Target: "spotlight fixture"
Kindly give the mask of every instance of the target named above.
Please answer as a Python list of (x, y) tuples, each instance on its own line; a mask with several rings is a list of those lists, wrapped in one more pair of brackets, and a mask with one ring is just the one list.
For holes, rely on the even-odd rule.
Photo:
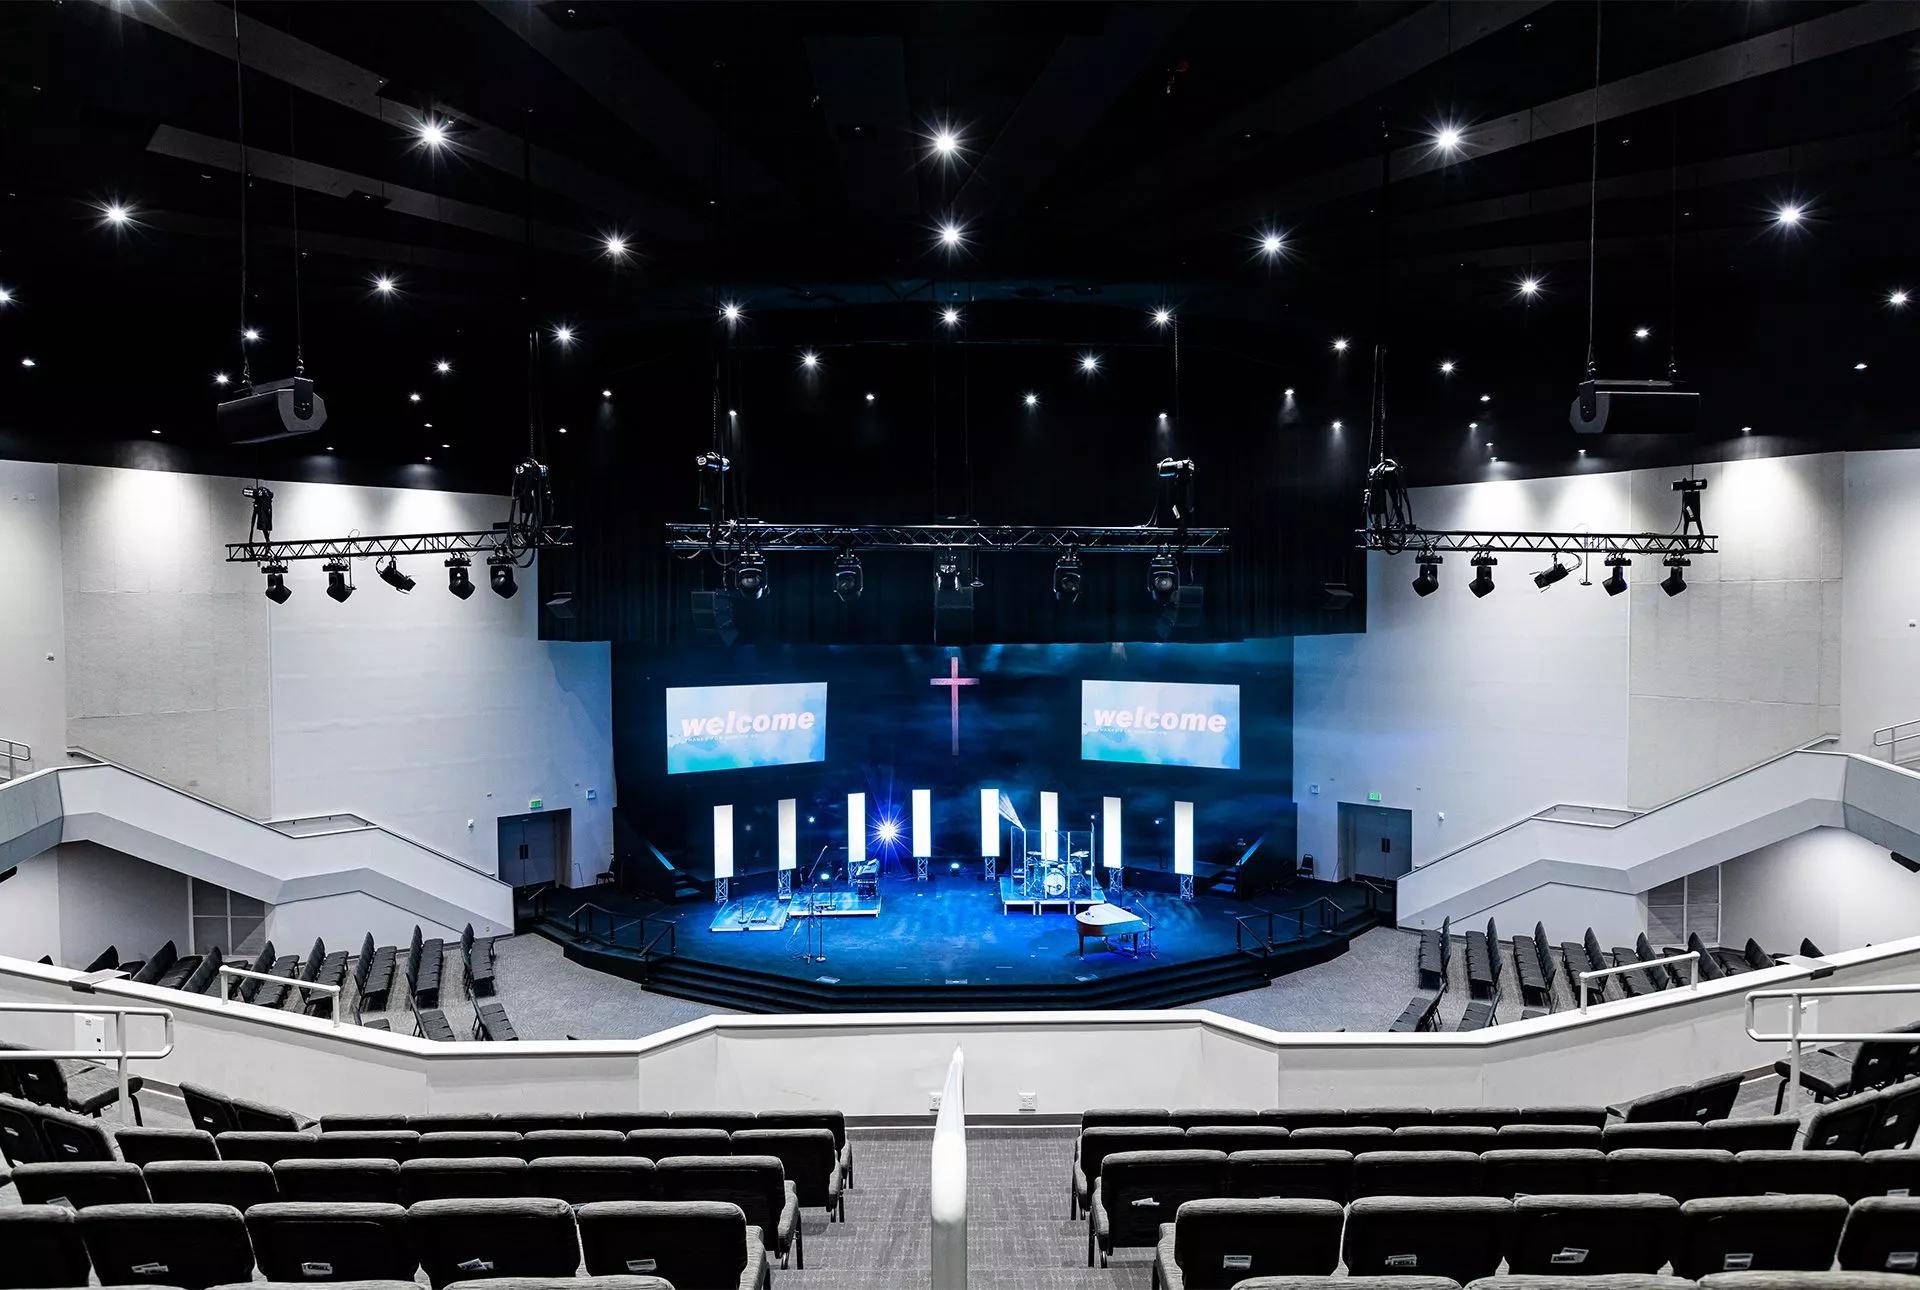
[(949, 307), (942, 310), (941, 321), (944, 326), (951, 327), (957, 326), (961, 320), (960, 312), (957, 308)]
[(1057, 559), (1053, 572), (1052, 586), (1055, 599), (1063, 603), (1074, 603), (1084, 587), (1084, 578), (1080, 560), (1076, 552), (1070, 551)]
[[(8, 305), (13, 303), (15, 298), (12, 292), (7, 288), (0, 286), (0, 306)], [(1903, 293), (1900, 303), (1904, 303), (1904, 296)]]
[(1331, 423), (1330, 428), (1337, 432), (1343, 430), (1343, 421), (1340, 419), (1334, 419)]
[(1474, 573), (1468, 588), (1476, 598), (1483, 598), (1494, 590), (1495, 583), (1493, 569), (1498, 562), (1494, 556), (1484, 551), (1473, 556), (1471, 562)]
[(1787, 227), (1797, 226), (1801, 221), (1804, 215), (1804, 208), (1796, 203), (1787, 203), (1776, 208), (1775, 217), (1776, 224)]
[(1260, 252), (1270, 258), (1278, 256), (1284, 248), (1284, 240), (1281, 234), (1276, 231), (1266, 231), (1257, 240)]
[(1537, 589), (1544, 590), (1567, 577), (1574, 566), (1560, 563), (1557, 551), (1553, 563), (1545, 569), (1536, 572), (1532, 577)]
[(1491, 403), (1491, 395), (1487, 393), (1484, 393), (1479, 396), (1479, 402), (1483, 404)]
[(1633, 335), (1636, 340), (1644, 340), (1648, 339), (1651, 333), (1649, 328), (1643, 326), (1635, 328)]
[(960, 225), (949, 221), (941, 225), (939, 229), (939, 240), (942, 246), (950, 250), (960, 249), (964, 242), (964, 231)]
[(869, 405), (876, 403), (876, 395), (871, 392), (867, 392), (864, 396), (864, 401)]
[(1172, 310), (1163, 307), (1155, 309), (1152, 313), (1152, 320), (1155, 326), (1163, 328), (1171, 324), (1173, 317)]
[(29, 369), (36, 367), (36, 362), (31, 356), (23, 356), (20, 361), (20, 366)]
[(1456, 125), (1448, 124), (1437, 129), (1433, 137), (1434, 146), (1439, 151), (1449, 153), (1457, 152), (1462, 147), (1463, 137), (1461, 130)]
[(262, 566), (266, 578), (265, 595), (272, 603), (283, 604), (291, 597), (291, 591), (286, 584), (285, 577), (287, 570), (286, 564), (279, 562), (273, 562)]
[(1036, 393), (1028, 392), (1023, 397), (1023, 405), (1029, 409), (1037, 408), (1039, 404), (1039, 397)]
[(864, 583), (862, 564), (852, 551), (846, 551), (835, 558), (832, 582), (834, 595), (844, 603), (851, 603), (862, 595)]
[(1100, 365), (1100, 357), (1092, 353), (1083, 353), (1079, 358), (1079, 367), (1084, 374), (1092, 375), (1098, 372)]
[(374, 290), (379, 294), (384, 296), (393, 294), (398, 288), (395, 279), (386, 274), (380, 274), (375, 276), (373, 282)]
[(504, 551), (499, 551), (488, 558), (490, 586), (494, 593), (505, 599), (511, 599), (517, 592), (513, 558)]
[(1863, 371), (1868, 370), (1868, 364), (1863, 361), (1854, 363), (1853, 370), (1858, 371)]
[(398, 569), (396, 557), (390, 555), (384, 565), (378, 567), (378, 575), (383, 582), (403, 594), (412, 592), (416, 584), (416, 580)]
[(438, 374), (443, 376), (451, 373), (452, 369), (452, 363), (448, 360), (442, 359), (436, 361), (434, 365), (434, 371)]
[(1337, 353), (1345, 353), (1349, 346), (1349, 341), (1345, 338), (1337, 338), (1333, 341), (1332, 348)]
[(721, 304), (720, 311), (721, 319), (729, 324), (736, 324), (741, 320), (743, 313), (742, 307), (736, 302), (728, 301)]
[(1176, 560), (1171, 552), (1163, 550), (1152, 558), (1149, 569), (1148, 588), (1152, 599), (1163, 606), (1172, 604), (1178, 596), (1180, 581)]
[(1441, 362), (1439, 369), (1442, 375), (1450, 375), (1454, 373), (1456, 365), (1452, 360), (1445, 360)]
[(471, 597), (474, 591), (470, 574), (471, 558), (463, 554), (454, 554), (445, 563), (448, 575), (448, 590), (457, 598), (465, 600)]
[(1283, 391), (1283, 397), (1291, 401), (1295, 396), (1295, 391), (1293, 387), (1286, 387)]
[(1427, 553), (1417, 557), (1418, 572), (1411, 585), (1416, 594), (1424, 598), (1437, 590), (1439, 585), (1438, 568), (1443, 559), (1438, 553)]
[(429, 118), (420, 122), (416, 129), (417, 140), (420, 145), (435, 151), (449, 143), (449, 131), (445, 122)]
[(247, 343), (257, 343), (262, 339), (261, 332), (256, 328), (252, 327), (243, 328), (242, 335), (243, 341)]
[(1683, 569), (1691, 564), (1689, 559), (1675, 555), (1669, 555), (1663, 559), (1663, 564), (1670, 571), (1660, 584), (1661, 589), (1670, 597), (1679, 595), (1687, 589)]
[(937, 155), (943, 158), (950, 158), (957, 154), (961, 145), (959, 137), (950, 127), (942, 126), (934, 133), (931, 139), (932, 148)]
[(799, 360), (802, 368), (808, 371), (813, 371), (818, 368), (820, 360), (816, 351), (808, 350), (802, 353)]
[(108, 225), (119, 227), (132, 222), (132, 212), (124, 204), (117, 202), (111, 202), (101, 205), (102, 222)]
[(576, 337), (572, 328), (565, 324), (554, 325), (551, 331), (552, 339), (563, 348), (571, 345)]
[[(1903, 289), (1895, 289), (1889, 295), (1887, 301), (1888, 306), (1894, 308), (1903, 308), (1909, 303), (1909, 293)], [(5, 303), (9, 299), (4, 290), (0, 288), (0, 303)]]
[(328, 577), (327, 595), (339, 603), (345, 603), (356, 589), (352, 581), (350, 562), (343, 560), (327, 562), (323, 567)]
[(1624, 555), (1615, 554), (1607, 558), (1605, 562), (1610, 571), (1602, 586), (1608, 596), (1618, 596), (1627, 590), (1628, 584), (1625, 571), (1632, 561)]
[(417, 392), (410, 392), (407, 397), (410, 403), (418, 404), (422, 400), (422, 396)]
[(613, 397), (613, 393), (611, 389), (603, 389), (601, 392), (601, 397), (605, 400), (609, 400)]
[(764, 555), (748, 547), (739, 554), (733, 573), (733, 581), (736, 594), (747, 599), (756, 600), (766, 596), (769, 585), (768, 572)]
[(610, 234), (603, 237), (603, 246), (604, 254), (616, 261), (623, 260), (628, 253), (628, 246), (626, 240), (618, 234)]
[(215, 385), (223, 387), (228, 385), (231, 379), (227, 373), (223, 372), (216, 372), (212, 378)]
[(1539, 293), (1542, 288), (1541, 280), (1537, 277), (1529, 276), (1524, 278), (1519, 282), (1517, 290), (1521, 296), (1530, 299)]

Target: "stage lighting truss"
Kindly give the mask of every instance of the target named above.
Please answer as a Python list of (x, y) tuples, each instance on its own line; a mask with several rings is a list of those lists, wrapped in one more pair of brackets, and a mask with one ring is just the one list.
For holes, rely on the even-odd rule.
[(286, 541), (254, 541), (226, 544), (226, 563), (281, 563), (296, 560), (340, 561), (416, 555), (494, 554), (504, 552), (515, 557), (535, 550), (572, 545), (574, 531), (571, 525), (548, 525), (532, 530), (496, 529), (387, 536), (362, 536)]
[(1587, 532), (1468, 530), (1428, 530), (1415, 527), (1370, 527), (1356, 532), (1358, 548), (1396, 554), (1412, 552), (1418, 555), (1442, 552), (1534, 552), (1550, 554), (1615, 556), (1683, 557), (1718, 553), (1717, 535), (1700, 533), (1630, 534)]
[(1157, 555), (1169, 550), (1191, 556), (1225, 555), (1230, 549), (1230, 530), (1222, 528), (1151, 526), (1128, 527), (948, 524), (916, 525), (813, 525), (731, 520), (725, 524), (667, 523), (666, 548), (681, 552), (713, 552), (716, 556), (747, 548), (769, 555), (776, 553), (822, 553), (964, 549), (1000, 553), (1039, 553), (1057, 557), (1067, 555)]

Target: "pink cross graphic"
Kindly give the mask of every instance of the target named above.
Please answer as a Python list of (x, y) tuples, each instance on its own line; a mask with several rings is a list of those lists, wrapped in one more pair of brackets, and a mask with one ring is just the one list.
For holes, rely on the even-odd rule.
[(959, 687), (979, 685), (979, 678), (959, 676), (960, 665), (957, 655), (950, 657), (950, 672), (947, 678), (936, 677), (930, 679), (930, 685), (949, 687), (951, 715), (951, 755), (958, 756), (959, 722)]

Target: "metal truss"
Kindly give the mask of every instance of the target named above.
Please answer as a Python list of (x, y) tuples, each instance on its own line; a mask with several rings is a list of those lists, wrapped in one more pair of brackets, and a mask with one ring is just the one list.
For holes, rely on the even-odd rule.
[(1372, 527), (1356, 531), (1358, 548), (1392, 553), (1467, 552), (1500, 552), (1507, 551), (1605, 555), (1686, 556), (1717, 553), (1717, 535), (1682, 533), (1661, 534), (1647, 533), (1630, 534), (1581, 532), (1401, 529)]
[(571, 546), (574, 538), (571, 525), (551, 525), (531, 531), (500, 528), (486, 530), (404, 535), (364, 536), (286, 541), (227, 543), (226, 562), (261, 563), (301, 560), (342, 560), (404, 555), (505, 552), (512, 554), (545, 547)]
[(1129, 527), (944, 524), (919, 525), (865, 525), (787, 524), (753, 521), (732, 521), (722, 524), (668, 523), (666, 545), (670, 550), (691, 551), (749, 546), (763, 553), (970, 549), (975, 551), (1101, 554), (1155, 554), (1168, 550), (1188, 555), (1224, 555), (1230, 550), (1230, 530), (1225, 528)]

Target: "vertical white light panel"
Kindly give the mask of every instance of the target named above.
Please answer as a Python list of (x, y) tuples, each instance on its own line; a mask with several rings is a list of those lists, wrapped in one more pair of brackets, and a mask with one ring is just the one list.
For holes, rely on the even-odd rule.
[(1194, 871), (1193, 828), (1193, 804), (1188, 801), (1175, 801), (1174, 806), (1174, 867), (1176, 875), (1192, 875)]
[(713, 844), (713, 875), (715, 879), (730, 879), (734, 873), (734, 851), (733, 808), (732, 804), (716, 804), (713, 808), (714, 839)]
[(1042, 860), (1048, 862), (1056, 861), (1058, 857), (1058, 794), (1054, 792), (1042, 792), (1040, 796), (1040, 826), (1042, 833)]
[(797, 799), (779, 799), (778, 804), (778, 867), (782, 872), (795, 870), (797, 858)]
[(1119, 870), (1122, 866), (1121, 798), (1109, 796), (1103, 798), (1103, 827), (1102, 854), (1104, 867), (1111, 870)]
[(983, 857), (998, 858), (1000, 853), (999, 806), (999, 790), (995, 788), (982, 788), (980, 792), (980, 811), (981, 853)]
[(866, 836), (865, 815), (865, 792), (848, 793), (847, 802), (847, 835), (849, 864), (865, 861), (865, 840)]
[(916, 858), (926, 858), (931, 856), (931, 822), (930, 789), (913, 789), (911, 799), (912, 854)]

